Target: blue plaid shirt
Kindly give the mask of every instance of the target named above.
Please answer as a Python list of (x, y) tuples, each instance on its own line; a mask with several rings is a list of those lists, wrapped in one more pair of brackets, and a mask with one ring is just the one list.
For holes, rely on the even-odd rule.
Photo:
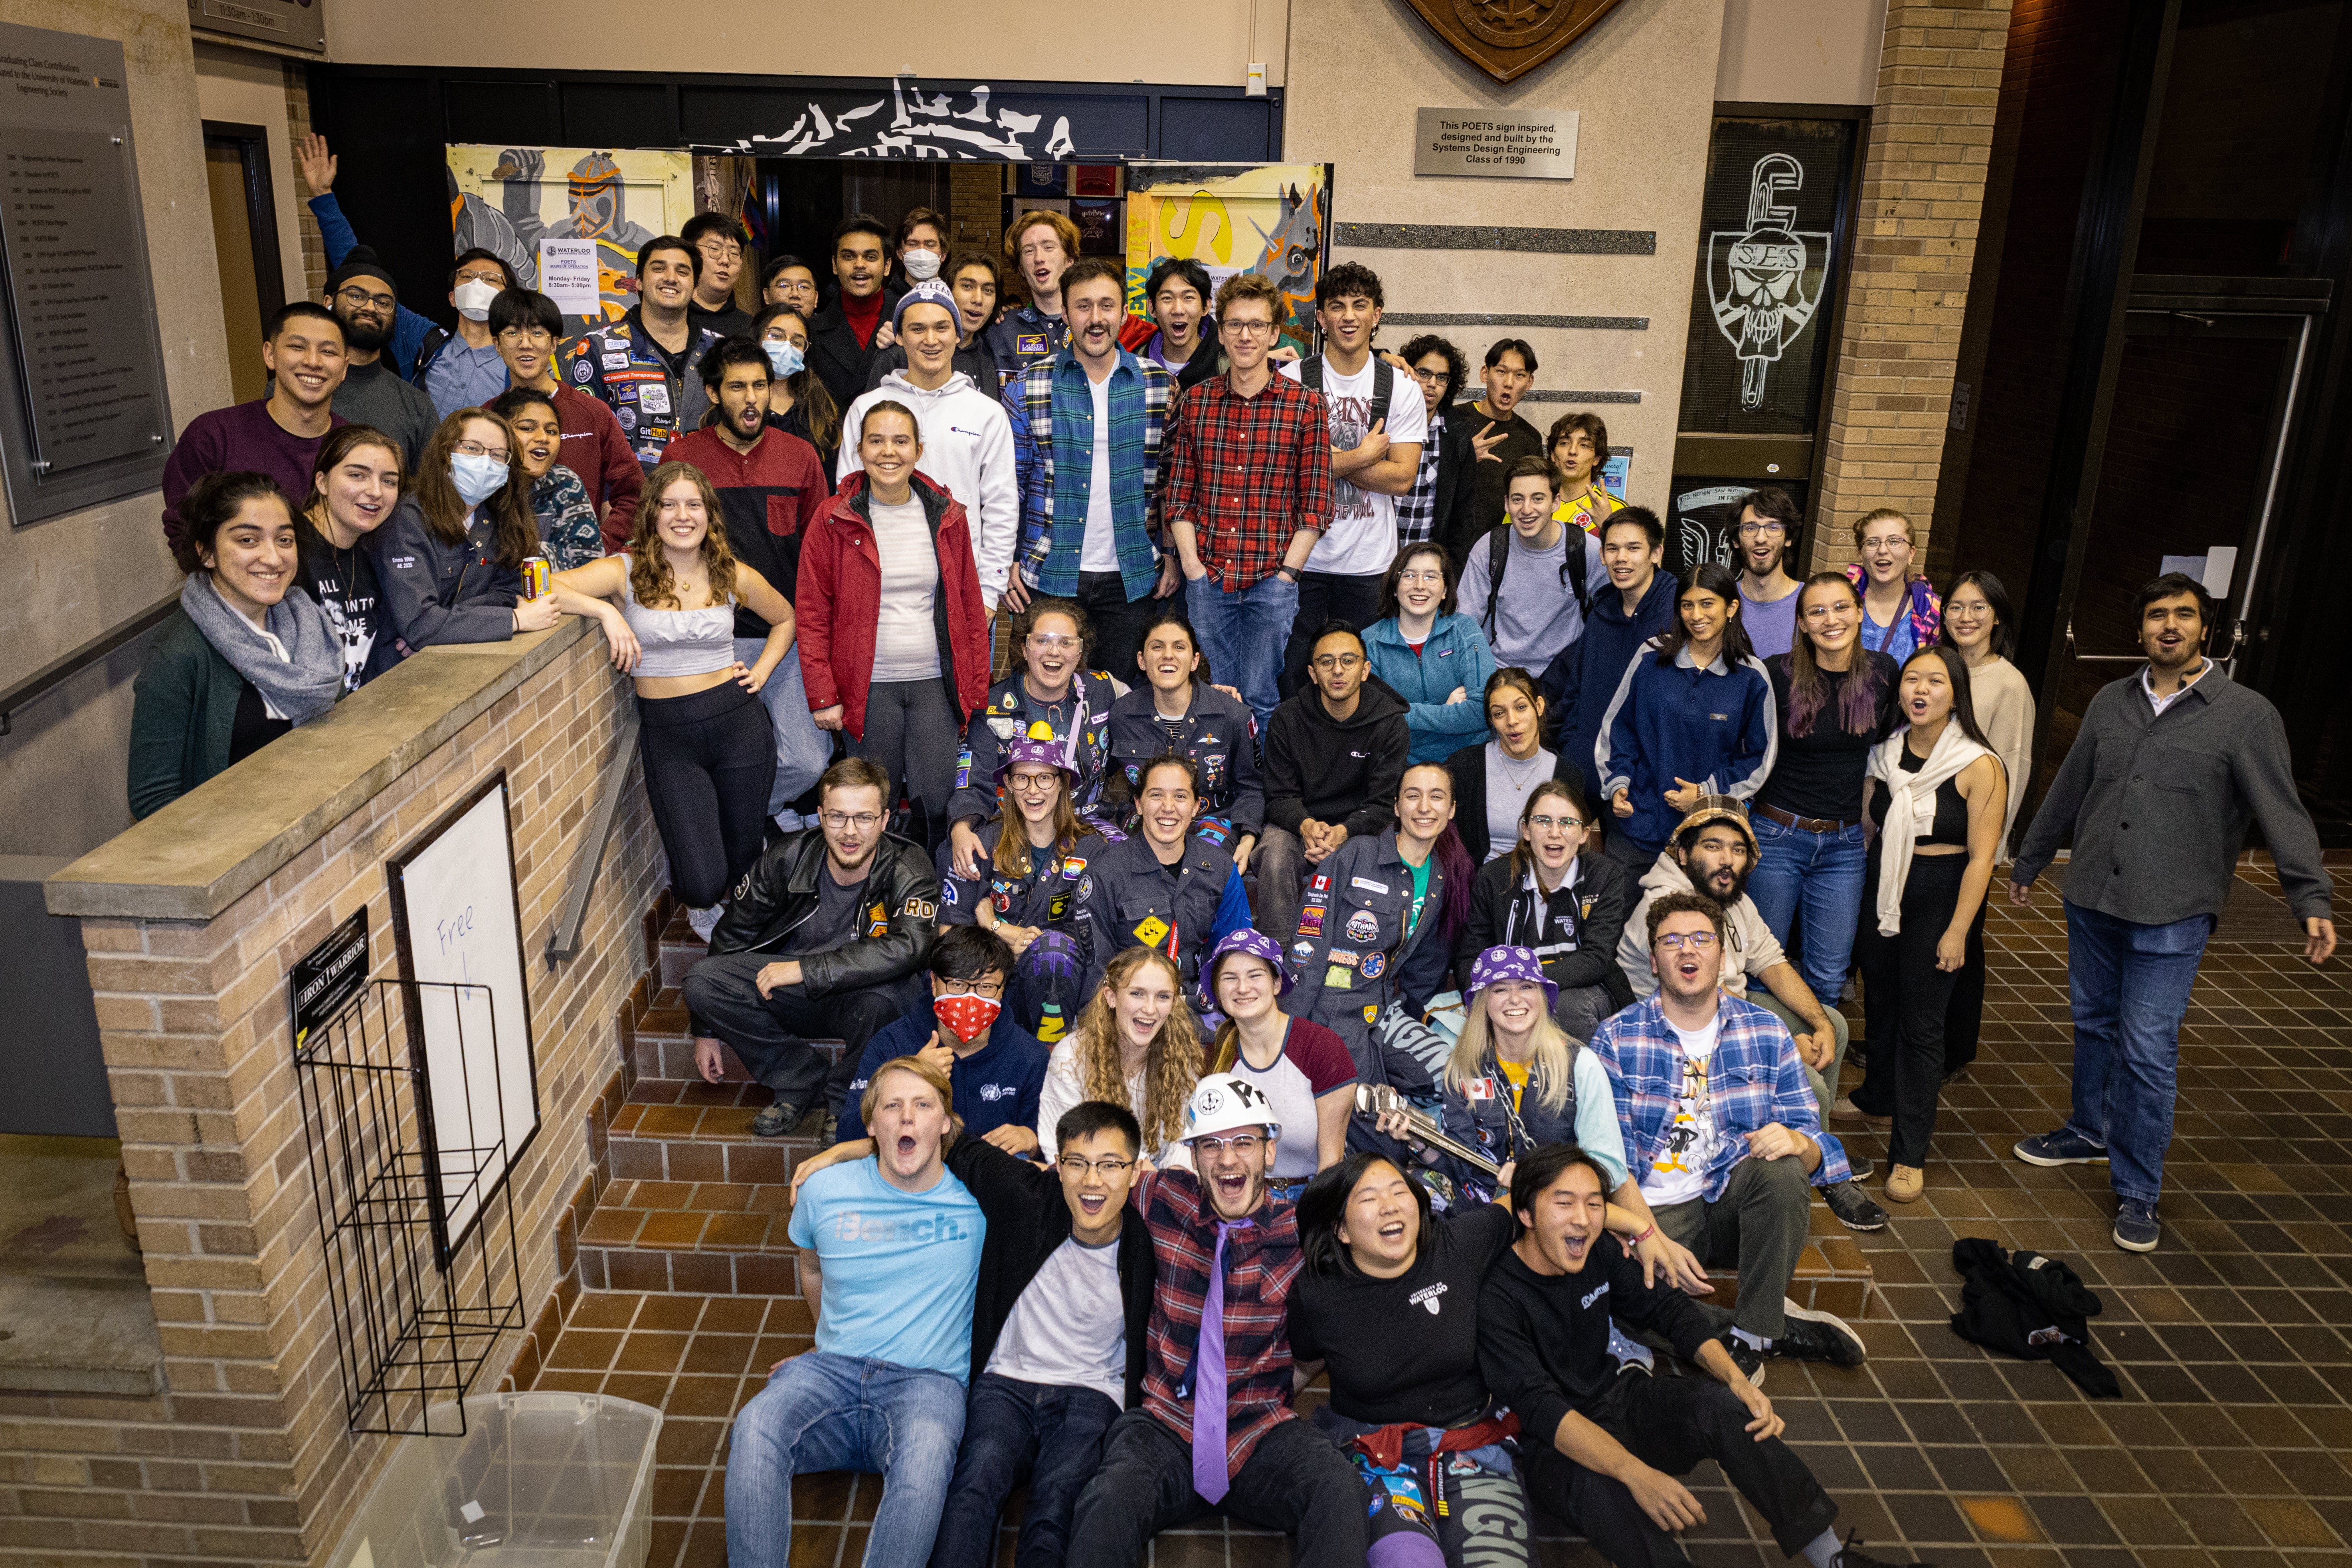
[[(1706, 1202), (1722, 1197), (1733, 1165), (1748, 1154), (1745, 1135), (1774, 1122), (1815, 1140), (1822, 1149), (1822, 1163), (1811, 1177), (1812, 1185), (1826, 1186), (1850, 1179), (1852, 1173), (1839, 1140), (1822, 1131), (1816, 1101), (1792, 1037), (1777, 1017), (1752, 1003), (1724, 994), (1718, 1003), (1718, 1040), (1708, 1062), (1707, 1083), (1719, 1142), (1706, 1174)], [(1656, 994), (1606, 1019), (1594, 1033), (1590, 1045), (1607, 1072), (1616, 1103), (1628, 1166), (1637, 1181), (1652, 1169), (1666, 1147), (1683, 1078), (1679, 1037), (1664, 1015), (1661, 995)]]
[[(1032, 362), (1012, 376), (1001, 395), (1013, 431), (1020, 490), (1020, 535), (1015, 565), (1033, 592), (1063, 598), (1076, 595), (1093, 475), (1093, 399), (1087, 374), (1072, 351), (1067, 348)], [(1108, 381), (1109, 464), (1114, 534), (1121, 580), (1129, 603), (1150, 595), (1159, 575), (1159, 459), (1173, 380), (1162, 367), (1122, 349)]]

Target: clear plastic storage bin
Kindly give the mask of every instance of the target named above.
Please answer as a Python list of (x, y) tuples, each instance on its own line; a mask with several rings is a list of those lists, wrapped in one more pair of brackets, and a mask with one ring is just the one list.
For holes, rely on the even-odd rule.
[[(396, 1441), (390, 1460), (329, 1563), (331, 1568), (643, 1568), (650, 1549), (650, 1489), (661, 1414), (652, 1407), (602, 1394), (526, 1392), (465, 1399), (463, 1436), (409, 1436)], [(434, 1408), (427, 1429), (454, 1430), (457, 1413), (446, 1405)]]

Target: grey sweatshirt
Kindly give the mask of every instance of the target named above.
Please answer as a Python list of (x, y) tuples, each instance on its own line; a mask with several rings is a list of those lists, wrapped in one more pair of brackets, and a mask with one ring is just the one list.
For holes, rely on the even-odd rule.
[(2020, 847), (2011, 876), (2021, 885), (2033, 882), (2071, 837), (2074, 850), (2064, 896), (2073, 902), (2136, 924), (2166, 924), (2200, 914), (2220, 914), (2250, 822), (2259, 824), (2274, 858), (2284, 896), (2297, 921), (2330, 917), (2332, 886), (2312, 821), (2296, 795), (2284, 725), (2273, 705), (2212, 666), (2158, 716), (2137, 671), (2101, 689), (2086, 710), (2080, 731)]

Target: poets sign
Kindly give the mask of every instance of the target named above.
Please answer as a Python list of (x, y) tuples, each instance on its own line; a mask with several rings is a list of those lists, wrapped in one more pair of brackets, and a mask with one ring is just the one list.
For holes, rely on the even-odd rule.
[(1577, 110), (1526, 110), (1423, 108), (1417, 110), (1414, 175), (1569, 179), (1574, 176), (1579, 115)]

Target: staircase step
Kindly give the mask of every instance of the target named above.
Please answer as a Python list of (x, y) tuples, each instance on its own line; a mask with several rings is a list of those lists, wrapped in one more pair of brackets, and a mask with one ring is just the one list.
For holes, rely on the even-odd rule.
[(608, 1158), (614, 1181), (775, 1184), (788, 1182), (793, 1161), (815, 1152), (821, 1118), (813, 1114), (788, 1138), (762, 1138), (751, 1131), (751, 1121), (773, 1096), (761, 1086), (740, 1080), (713, 1085), (699, 1081), (640, 1077), (608, 1130)]
[[(631, 1065), (638, 1079), (700, 1080), (694, 1064), (690, 1018), (677, 984), (666, 984), (638, 1002), (626, 1035)], [(749, 1083), (751, 1075), (732, 1051), (722, 1047), (725, 1081), (734, 1084)], [(811, 1040), (817, 1051), (829, 1057), (838, 1056), (840, 1041)]]
[(581, 1231), (578, 1252), (583, 1289), (667, 1293), (799, 1296), (795, 1249), (788, 1238), (789, 1189), (781, 1184), (711, 1182), (695, 1183), (616, 1180), (605, 1190)]

